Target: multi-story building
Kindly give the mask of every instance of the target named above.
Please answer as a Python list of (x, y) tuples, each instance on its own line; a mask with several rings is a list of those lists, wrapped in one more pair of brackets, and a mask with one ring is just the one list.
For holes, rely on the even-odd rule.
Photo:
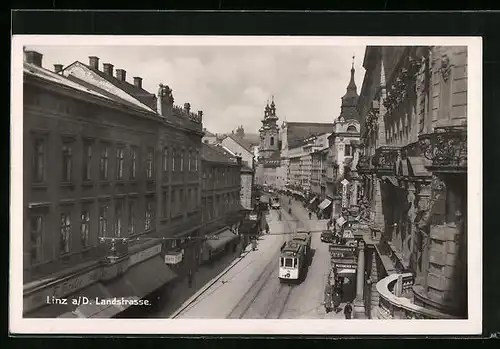
[(326, 188), (327, 184), (326, 179), (326, 173), (328, 166), (328, 154), (329, 150), (328, 145), (311, 153), (312, 164), (311, 179), (311, 191), (313, 195), (313, 198), (311, 198), (309, 204), (312, 209), (316, 208), (320, 203), (326, 199)]
[[(306, 173), (308, 174), (307, 178), (310, 178), (310, 171), (312, 168), (312, 160), (310, 159), (309, 152), (304, 151), (303, 146), (306, 139), (316, 136), (328, 134), (332, 129), (333, 123), (312, 123), (290, 122), (284, 122), (281, 127), (280, 133), (281, 151), (280, 173), (283, 178), (282, 181), (287, 189), (295, 190), (299, 190), (302, 181)], [(301, 164), (308, 169), (303, 172)], [(301, 160), (300, 158), (307, 155)], [(312, 147), (308, 151), (313, 149)]]
[[(42, 54), (26, 50), (24, 68), (23, 199), (24, 203), (23, 314), (27, 317), (51, 317), (66, 316), (89, 317), (113, 317), (125, 313), (124, 308), (47, 304), (47, 297), (66, 298), (82, 295), (89, 297), (148, 297), (154, 302), (158, 297), (152, 295), (186, 270), (194, 266), (196, 247), (181, 240), (187, 236), (196, 236), (201, 225), (199, 151), (202, 135), (201, 112), (194, 114), (176, 107), (177, 114), (167, 110), (163, 114), (157, 111), (157, 104), (164, 96), (156, 96), (142, 89), (141, 78), (134, 78), (134, 84), (127, 83), (124, 70), (118, 70), (115, 77), (109, 65), (104, 65), (105, 71), (99, 70), (98, 57), (90, 57), (89, 65), (77, 62), (66, 68), (56, 64), (55, 72), (42, 68)], [(170, 93), (168, 97), (173, 107), (173, 99)]]
[(342, 98), (341, 109), (339, 117), (335, 119), (333, 126), (333, 131), (329, 137), (329, 150), (328, 159), (329, 165), (326, 171), (327, 186), (326, 189), (326, 198), (323, 202), (321, 208), (325, 211), (327, 216), (339, 217), (342, 206), (349, 207), (349, 193), (356, 191), (351, 185), (341, 184), (342, 181), (347, 180), (346, 175), (349, 175), (351, 168), (355, 169), (353, 162), (356, 146), (359, 142), (360, 132), (360, 117), (357, 108), (358, 99), (357, 88), (354, 79), (355, 68), (353, 63), (351, 70), (351, 78), (346, 90), (346, 94)]
[(206, 240), (201, 246), (201, 261), (208, 261), (222, 252), (235, 249), (238, 239), (238, 226), (241, 208), (240, 199), (241, 177), (240, 171), (242, 165), (241, 158), (232, 156), (222, 148), (218, 146), (203, 144), (201, 154), (202, 162), (201, 166), (202, 170), (202, 192), (201, 201), (202, 211), (203, 235), (218, 235), (218, 239)]
[(259, 155), (256, 176), (256, 184), (273, 187), (277, 185), (278, 169), (280, 165), (280, 151), (279, 128), (277, 124), (278, 118), (276, 114), (276, 108), (273, 97), (271, 105), (267, 104), (265, 108), (264, 119), (261, 121), (263, 126), (259, 129), (260, 137)]
[[(362, 117), (361, 128), (364, 146), (357, 170), (362, 176), (362, 213), (372, 230), (371, 239), (365, 239), (366, 246), (359, 254), (358, 268), (365, 269), (373, 283), (371, 287), (358, 287), (358, 300), (364, 299), (368, 316), (378, 318), (467, 318), (467, 223), (467, 48), (450, 46), (412, 47), (392, 47), (367, 47), (364, 62), (366, 72), (358, 108)], [(358, 283), (363, 284), (363, 272), (358, 272)]]

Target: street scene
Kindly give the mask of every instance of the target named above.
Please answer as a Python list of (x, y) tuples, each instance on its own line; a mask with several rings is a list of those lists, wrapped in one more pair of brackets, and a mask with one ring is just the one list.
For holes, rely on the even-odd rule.
[(22, 245), (22, 317), (33, 319), (61, 318), (68, 319), (322, 319), (327, 320), (468, 319), (467, 262), (467, 138), (468, 46), (186, 46), (145, 46), (140, 49), (123, 46), (55, 46), (35, 44), (23, 47), (22, 201), (23, 223)]

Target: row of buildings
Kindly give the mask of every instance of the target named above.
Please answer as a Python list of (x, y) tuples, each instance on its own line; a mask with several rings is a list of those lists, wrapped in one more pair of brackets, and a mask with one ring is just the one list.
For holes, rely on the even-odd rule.
[(258, 164), (256, 170), (256, 183), (271, 186), (301, 196), (325, 218), (343, 218), (359, 243), (354, 262), (357, 266), (350, 276), (356, 284), (355, 316), (359, 318), (408, 319), (467, 318), (467, 47), (439, 46), (399, 46), (377, 47), (368, 46), (362, 63), (366, 71), (359, 96), (354, 81), (354, 68), (351, 69), (351, 80), (342, 99), (340, 115), (330, 124), (287, 122), (279, 126), (274, 102), (266, 107), (262, 122)]
[[(128, 82), (125, 69), (116, 69), (109, 63), (100, 64), (98, 57), (90, 57), (87, 64), (77, 61), (65, 67), (57, 63), (52, 71), (42, 67), (42, 54), (34, 51), (25, 51), (23, 91), (23, 221), (23, 313), (25, 317), (112, 317), (127, 314), (127, 306), (59, 304), (56, 299), (86, 297), (148, 299), (154, 300), (189, 272), (195, 272), (198, 265), (238, 241), (238, 225), (244, 210), (251, 200), (252, 170), (242, 162), (242, 158), (223, 149), (203, 142), (202, 111), (193, 112), (189, 103), (177, 107), (170, 87), (160, 84), (157, 95), (144, 90), (140, 76)], [(219, 234), (217, 239), (206, 239), (213, 234)]]
[(339, 215), (341, 211), (342, 180), (356, 167), (358, 157), (358, 145), (360, 138), (360, 115), (357, 109), (358, 98), (357, 89), (354, 79), (354, 67), (352, 65), (350, 82), (342, 99), (340, 114), (330, 123), (296, 122), (284, 122), (278, 126), (279, 119), (276, 113), (276, 106), (274, 100), (266, 106), (262, 126), (259, 131), (261, 135), (258, 164), (256, 170), (256, 184), (273, 187), (279, 190), (285, 190), (304, 199), (321, 217), (328, 218)]

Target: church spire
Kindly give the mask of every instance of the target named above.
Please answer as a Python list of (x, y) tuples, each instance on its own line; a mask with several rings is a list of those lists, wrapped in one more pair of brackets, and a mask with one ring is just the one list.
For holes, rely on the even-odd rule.
[(355, 72), (354, 64), (355, 54), (354, 56), (353, 54), (352, 59), (351, 76), (350, 81), (347, 87), (347, 91), (352, 90), (356, 91), (357, 89), (357, 87), (354, 80), (354, 76)]

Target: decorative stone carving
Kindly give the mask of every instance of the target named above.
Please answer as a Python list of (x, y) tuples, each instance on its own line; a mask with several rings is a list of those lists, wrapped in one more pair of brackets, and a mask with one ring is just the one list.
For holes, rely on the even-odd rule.
[(172, 105), (174, 103), (173, 90), (167, 85), (160, 84), (159, 87), (158, 93), (158, 97), (164, 97), (166, 98), (163, 100)]
[(451, 66), (449, 57), (445, 54), (444, 53), (441, 57), (441, 64), (440, 71), (444, 81), (447, 82), (451, 73)]
[(424, 156), (432, 162), (432, 167), (450, 167), (467, 168), (467, 131), (465, 126), (454, 126), (452, 127), (443, 127), (435, 128), (434, 133), (430, 134), (422, 135), (419, 138), (419, 145)]
[(372, 164), (376, 169), (378, 171), (389, 172), (394, 170), (394, 166), (397, 161), (400, 157), (399, 147), (387, 146), (383, 146), (376, 149), (375, 155), (372, 159)]

